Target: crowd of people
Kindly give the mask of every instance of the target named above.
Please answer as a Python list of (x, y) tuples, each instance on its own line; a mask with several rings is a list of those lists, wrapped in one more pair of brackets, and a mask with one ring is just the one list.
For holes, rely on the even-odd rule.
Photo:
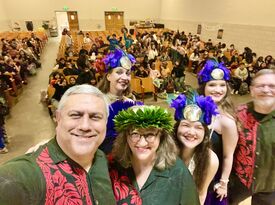
[[(55, 137), (32, 152), (12, 160), (0, 166), (0, 193), (0, 202), (7, 204), (117, 204), (127, 205), (156, 204), (186, 205), (195, 204), (217, 205), (237, 204), (252, 195), (252, 205), (273, 205), (275, 200), (275, 175), (273, 155), (275, 147), (274, 127), (275, 101), (275, 81), (274, 59), (269, 62), (268, 67), (260, 69), (250, 76), (249, 89), (253, 101), (235, 108), (231, 101), (233, 67), (222, 54), (227, 49), (225, 44), (214, 46), (210, 40), (203, 44), (198, 37), (177, 32), (167, 32), (159, 36), (155, 33), (136, 35), (137, 40), (130, 41), (131, 36), (123, 29), (124, 38), (128, 38), (127, 48), (115, 35), (108, 37), (110, 52), (91, 60), (88, 50), (81, 49), (75, 62), (71, 58), (59, 59), (48, 83), (56, 89), (51, 101), (57, 125)], [(138, 71), (145, 72), (149, 69), (148, 75), (153, 78), (160, 92), (166, 88), (161, 77), (165, 69), (157, 73), (154, 67), (157, 59), (164, 62), (160, 67), (165, 67), (166, 61), (171, 60), (174, 66), (171, 75), (166, 72), (167, 78), (180, 78), (174, 84), (177, 97), (169, 105), (176, 110), (172, 113), (163, 107), (146, 105), (136, 100), (130, 89), (131, 76)], [(184, 84), (185, 70), (189, 66), (196, 73), (199, 89), (186, 89)], [(68, 86), (66, 75), (66, 69), (70, 71), (74, 70), (77, 77), (72, 85)], [(249, 52), (238, 56), (241, 65), (249, 62)], [(82, 73), (88, 80), (84, 82), (79, 82)], [(93, 78), (87, 78), (86, 72), (92, 72)], [(164, 41), (171, 41), (172, 47), (166, 46)], [(96, 63), (102, 66), (99, 73)], [(195, 52), (187, 52), (188, 48)], [(252, 61), (249, 66), (255, 66)]]
[(0, 151), (0, 155), (8, 152), (6, 145), (10, 141), (6, 133), (5, 128), (5, 118), (9, 113), (10, 106), (7, 100), (7, 95), (16, 96), (18, 95), (18, 90), (28, 83), (28, 77), (36, 74), (36, 70), (41, 67), (40, 58), (44, 43), (44, 40), (39, 38), (35, 33), (31, 33), (29, 37), (8, 39), (6, 38), (1, 38), (0, 47), (0, 111)]
[[(213, 57), (217, 59), (219, 63), (223, 63), (229, 69), (231, 76), (229, 83), (232, 89), (232, 94), (237, 94), (244, 95), (248, 93), (252, 78), (257, 71), (266, 68), (275, 68), (275, 63), (274, 58), (270, 55), (265, 57), (256, 55), (249, 47), (245, 47), (243, 52), (236, 50), (233, 43), (229, 47), (224, 43), (220, 42), (216, 44), (210, 39), (207, 41), (202, 41), (199, 36), (189, 33), (188, 35), (184, 32), (164, 30), (157, 32), (137, 32), (133, 35), (129, 35), (127, 29), (123, 29), (119, 37), (117, 33), (106, 37), (104, 40), (102, 36), (95, 37), (88, 33), (79, 32), (78, 35), (83, 35), (83, 44), (81, 43), (83, 49), (80, 50), (78, 59), (77, 60), (78, 53), (65, 53), (66, 62), (69, 68), (79, 68), (79, 73), (84, 70), (84, 67), (89, 67), (91, 72), (88, 79), (93, 79), (93, 85), (98, 82), (104, 73), (104, 66), (103, 59), (109, 51), (114, 51), (115, 47), (119, 47), (135, 57), (137, 61), (134, 66), (132, 75), (139, 78), (152, 78), (159, 98), (167, 98), (167, 93), (175, 91), (181, 93), (185, 91), (185, 70), (187, 69), (196, 74), (201, 70), (207, 59)], [(67, 49), (72, 51), (73, 43), (71, 34), (66, 31), (64, 33), (67, 39), (65, 44), (68, 45)], [(76, 56), (77, 62), (72, 62), (72, 56)], [(65, 59), (62, 56), (58, 61)], [(86, 53), (86, 57), (80, 55)], [(169, 66), (168, 62), (171, 62), (172, 66)], [(66, 66), (59, 69), (66, 68)], [(75, 74), (78, 72), (72, 72)]]

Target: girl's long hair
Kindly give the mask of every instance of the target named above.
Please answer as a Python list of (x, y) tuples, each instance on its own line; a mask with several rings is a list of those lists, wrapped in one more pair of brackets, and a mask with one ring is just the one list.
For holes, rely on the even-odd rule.
[[(209, 153), (211, 146), (209, 136), (209, 130), (207, 126), (203, 124), (205, 132), (205, 133), (203, 141), (195, 148), (194, 156), (195, 168), (193, 174), (193, 178), (196, 185), (197, 189), (200, 192), (202, 190), (205, 179), (206, 174), (210, 163), (210, 151)], [(174, 126), (174, 139), (179, 149), (179, 153), (181, 153), (184, 148), (183, 144), (178, 140), (177, 134), (178, 128), (180, 124), (180, 121), (177, 121)]]

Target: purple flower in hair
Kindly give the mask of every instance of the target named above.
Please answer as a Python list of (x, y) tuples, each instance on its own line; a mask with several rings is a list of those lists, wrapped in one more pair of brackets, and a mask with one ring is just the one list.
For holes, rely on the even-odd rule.
[(136, 63), (136, 59), (135, 58), (132, 54), (129, 54), (127, 55), (132, 64)]
[(202, 97), (204, 96), (197, 96), (196, 99), (197, 105), (201, 108), (203, 113), (202, 118), (203, 118), (203, 122), (208, 125), (211, 124), (212, 116), (218, 114), (217, 110), (217, 106), (210, 96)]
[(138, 101), (126, 101), (118, 100), (109, 105), (109, 115), (107, 125), (107, 130), (106, 137), (109, 138), (113, 138), (117, 136), (117, 134), (114, 127), (114, 122), (113, 120), (114, 118), (120, 111), (128, 109), (130, 107), (137, 105), (143, 105), (143, 103)]
[(183, 110), (186, 105), (186, 96), (182, 94), (180, 94), (176, 99), (172, 100), (171, 104), (170, 105), (171, 108), (175, 108), (175, 110), (174, 119), (177, 120), (177, 121), (182, 119), (183, 117)]
[(131, 64), (134, 64), (136, 62), (135, 58), (131, 54), (127, 54), (126, 52), (119, 48), (116, 48), (114, 51), (114, 52), (109, 53), (103, 60), (103, 61), (105, 64), (105, 72), (108, 72), (109, 69), (112, 69), (121, 66), (121, 64), (120, 59), (124, 56), (125, 56), (130, 60)]
[(201, 84), (205, 83), (212, 80), (215, 80), (211, 74), (214, 69), (219, 69), (223, 71), (223, 75), (222, 80), (228, 81), (229, 79), (230, 81), (230, 72), (223, 63), (219, 63), (214, 59), (211, 59), (207, 60), (203, 68), (198, 74), (198, 83)]
[(172, 102), (169, 107), (175, 108), (174, 120), (178, 121), (184, 119), (185, 119), (183, 115), (184, 110), (187, 105), (196, 105), (201, 109), (202, 113), (199, 120), (198, 121), (207, 125), (211, 124), (212, 115), (213, 116), (217, 114), (217, 106), (214, 102), (210, 96), (205, 97), (203, 96), (198, 96), (197, 93), (193, 92), (186, 96), (183, 94), (179, 95), (175, 100), (172, 100)]

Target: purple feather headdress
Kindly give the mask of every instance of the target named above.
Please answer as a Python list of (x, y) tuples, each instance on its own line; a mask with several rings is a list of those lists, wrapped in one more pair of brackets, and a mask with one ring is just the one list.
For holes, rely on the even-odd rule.
[(214, 116), (219, 113), (217, 111), (217, 106), (214, 102), (210, 96), (205, 97), (203, 96), (198, 96), (198, 94), (193, 92), (190, 96), (186, 96), (183, 94), (179, 95), (176, 99), (172, 100), (172, 102), (169, 106), (175, 109), (174, 119), (177, 121), (184, 119), (192, 121), (199, 121), (204, 124), (208, 125), (212, 123), (211, 122), (212, 116)]
[(198, 74), (198, 83), (201, 84), (205, 83), (212, 80), (222, 80), (229, 81), (230, 79), (230, 72), (223, 63), (219, 63), (214, 59), (210, 59), (208, 60), (207, 60), (203, 68)]
[(116, 48), (114, 51), (114, 52), (109, 53), (103, 60), (103, 61), (105, 64), (105, 72), (108, 72), (108, 70), (118, 67), (122, 67), (127, 69), (130, 70), (132, 66), (136, 61), (135, 58), (131, 54), (127, 54), (126, 52), (119, 48)]
[(117, 136), (115, 129), (114, 121), (113, 120), (114, 118), (120, 111), (128, 109), (130, 107), (137, 105), (143, 105), (143, 103), (138, 101), (126, 101), (118, 100), (113, 103), (109, 105), (109, 115), (107, 125), (107, 130), (106, 137), (109, 138), (113, 138)]

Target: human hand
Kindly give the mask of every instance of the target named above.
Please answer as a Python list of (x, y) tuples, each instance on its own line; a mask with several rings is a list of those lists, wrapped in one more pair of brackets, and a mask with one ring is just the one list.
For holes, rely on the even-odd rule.
[(223, 184), (219, 182), (220, 183), (215, 184), (214, 187), (214, 191), (216, 192), (217, 196), (218, 199), (219, 197), (221, 202), (222, 201), (224, 197), (225, 199), (227, 196), (227, 184)]

